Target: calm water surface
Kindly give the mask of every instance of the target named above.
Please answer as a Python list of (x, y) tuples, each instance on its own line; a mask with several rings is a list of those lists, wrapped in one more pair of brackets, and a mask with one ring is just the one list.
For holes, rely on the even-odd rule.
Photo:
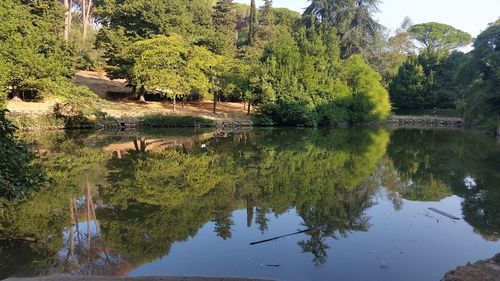
[[(500, 144), (493, 139), (469, 131), (428, 129), (383, 129), (353, 128), (349, 129), (258, 129), (225, 133), (195, 130), (167, 130), (159, 131), (52, 133), (21, 136), (40, 157), (38, 161), (53, 179), (52, 189), (39, 191), (33, 200), (14, 206), (15, 210), (10, 217), (3, 217), (6, 233), (18, 233), (36, 238), (37, 242), (0, 242), (0, 278), (15, 276), (40, 276), (56, 274), (120, 276), (169, 275), (256, 277), (280, 280), (366, 280), (405, 281), (440, 280), (446, 272), (459, 265), (493, 256), (500, 251)], [(305, 230), (310, 231), (255, 245), (250, 243)], [(431, 206), (461, 218), (454, 220), (431, 211)]]

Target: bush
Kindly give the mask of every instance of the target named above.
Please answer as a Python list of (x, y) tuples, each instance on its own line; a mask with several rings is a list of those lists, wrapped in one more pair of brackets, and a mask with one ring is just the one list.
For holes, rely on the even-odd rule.
[(180, 127), (210, 127), (214, 126), (214, 121), (206, 119), (200, 117), (184, 116), (162, 115), (152, 115), (148, 116), (142, 117), (139, 121), (140, 126), (147, 127), (161, 128)]
[(5, 111), (0, 111), (0, 159), (3, 159), (0, 162), (0, 200), (4, 200), (13, 201), (22, 200), (29, 197), (31, 193), (37, 191), (48, 183), (48, 177), (42, 169), (33, 163), (33, 156), (28, 150), (24, 144), (14, 138), (14, 134), (16, 127), (6, 118)]
[(305, 100), (301, 100), (297, 101), (279, 101), (275, 103), (269, 103), (262, 105), (260, 109), (261, 113), (271, 119), (276, 123), (281, 125), (294, 126), (300, 126), (313, 127), (318, 125), (318, 116), (314, 106), (312, 103)]
[(34, 115), (24, 114), (10, 114), (9, 118), (16, 127), (21, 130), (36, 130), (57, 129), (61, 129), (65, 128), (65, 122), (63, 119), (59, 119), (53, 114), (47, 114)]

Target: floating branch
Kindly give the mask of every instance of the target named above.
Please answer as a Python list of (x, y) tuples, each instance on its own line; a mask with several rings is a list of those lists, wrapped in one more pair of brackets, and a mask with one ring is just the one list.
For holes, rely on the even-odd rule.
[(317, 229), (313, 228), (311, 229), (303, 230), (293, 233), (285, 235), (279, 236), (272, 238), (255, 242), (250, 243), (250, 245), (256, 245), (264, 243), (269, 242), (283, 238), (300, 234), (315, 230)]
[(430, 208), (428, 209), (442, 215), (454, 220), (459, 220), (461, 219), (448, 213), (442, 211), (435, 208)]

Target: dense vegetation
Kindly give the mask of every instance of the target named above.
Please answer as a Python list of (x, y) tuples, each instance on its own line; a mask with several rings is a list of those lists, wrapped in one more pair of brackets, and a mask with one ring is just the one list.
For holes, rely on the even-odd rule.
[(470, 35), (447, 25), (436, 23), (419, 24), (409, 27), (397, 36), (406, 38), (407, 42), (410, 46), (407, 59), (403, 62), (396, 75), (392, 78), (389, 88), (392, 102), (397, 109), (457, 109), (469, 124), (493, 130), (499, 127), (500, 97), (499, 85), (500, 61), (500, 20), (492, 24), (474, 40), (473, 49), (470, 53), (460, 52), (458, 48), (465, 46), (472, 42)]
[(85, 88), (74, 86), (71, 81), (77, 68), (104, 70), (110, 78), (125, 78), (137, 99), (144, 102), (148, 93), (173, 101), (186, 100), (212, 99), (215, 113), (218, 101), (240, 101), (248, 104), (247, 109), (258, 105), (261, 123), (305, 126), (334, 125), (349, 122), (362, 122), (387, 118), (391, 111), (391, 104), (398, 110), (455, 109), (472, 125), (493, 128), (498, 125), (498, 71), (498, 22), (494, 23), (475, 40), (473, 51), (465, 54), (458, 50), (474, 41), (470, 35), (451, 26), (435, 22), (416, 24), (407, 19), (392, 37), (373, 17), (380, 1), (374, 0), (353, 1), (313, 0), (301, 15), (286, 9), (275, 9), (270, 0), (259, 7), (251, 0), (249, 6), (228, 0), (121, 1), (55, 0), (30, 1), (6, 0), (1, 3), (0, 53), (3, 63), (0, 67), (0, 103), (7, 97), (39, 98), (54, 97), (66, 106), (60, 115), (81, 116), (97, 116), (99, 98)]

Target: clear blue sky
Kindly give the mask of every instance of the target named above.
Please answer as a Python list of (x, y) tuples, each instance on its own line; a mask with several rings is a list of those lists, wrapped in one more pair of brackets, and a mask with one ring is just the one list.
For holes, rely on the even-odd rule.
[[(390, 29), (395, 30), (400, 24), (406, 16), (410, 16), (414, 23), (419, 23), (435, 21), (448, 24), (465, 31), (469, 33), (475, 37), (483, 30), (487, 27), (487, 24), (494, 21), (500, 17), (500, 0), (477, 0), (473, 1), (469, 0), (383, 0), (379, 7), (381, 12), (375, 15), (379, 22)], [(274, 7), (285, 7), (297, 11), (302, 12), (309, 2), (308, 0), (274, 0)], [(236, 2), (245, 3), (249, 4), (251, 0), (236, 0)], [(257, 0), (259, 6), (263, 0)]]

